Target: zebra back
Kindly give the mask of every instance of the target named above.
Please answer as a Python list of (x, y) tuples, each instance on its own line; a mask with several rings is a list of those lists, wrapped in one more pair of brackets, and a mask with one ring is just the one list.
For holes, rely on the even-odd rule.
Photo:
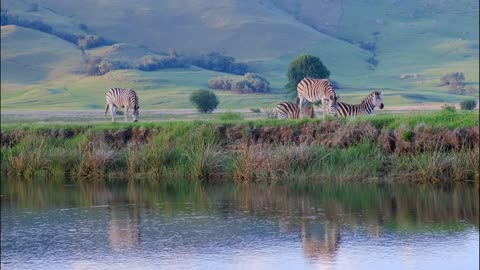
[[(277, 104), (276, 109), (277, 119), (299, 119), (300, 117), (300, 111), (298, 105), (292, 102), (282, 102)], [(307, 106), (306, 108), (306, 112), (307, 114), (310, 118), (314, 118), (314, 110), (313, 106)]]
[(336, 94), (331, 83), (328, 79), (317, 79), (306, 77), (301, 80), (297, 86), (297, 96), (305, 98), (308, 102), (315, 103), (320, 102), (323, 97), (329, 98), (329, 101), (335, 103), (337, 99)]
[(130, 107), (134, 109), (134, 112), (138, 111), (139, 107), (139, 100), (137, 95), (135, 91), (131, 89), (121, 88), (112, 88), (107, 92), (106, 97), (107, 104), (110, 100), (111, 103), (118, 107), (126, 107), (126, 106)]

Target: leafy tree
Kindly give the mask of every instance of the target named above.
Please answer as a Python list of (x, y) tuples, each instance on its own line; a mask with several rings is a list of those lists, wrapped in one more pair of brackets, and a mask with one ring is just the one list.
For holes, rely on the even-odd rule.
[(211, 91), (202, 89), (199, 89), (191, 94), (190, 96), (190, 100), (197, 108), (199, 112), (204, 113), (209, 113), (216, 109), (219, 103), (217, 96)]
[(296, 89), (298, 84), (302, 79), (306, 77), (310, 77), (320, 79), (329, 78), (330, 74), (329, 70), (325, 67), (319, 58), (311, 55), (304, 54), (298, 57), (290, 63), (287, 74), (288, 82), (285, 86), (292, 95), (296, 95)]

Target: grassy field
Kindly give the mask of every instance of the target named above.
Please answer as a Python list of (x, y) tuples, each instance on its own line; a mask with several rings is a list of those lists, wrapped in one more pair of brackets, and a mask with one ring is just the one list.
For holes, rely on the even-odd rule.
[[(341, 84), (338, 93), (345, 102), (357, 103), (373, 89), (383, 91), (386, 106), (408, 105), (414, 103), (457, 103), (469, 97), (449, 93), (446, 86), (439, 87), (440, 77), (449, 72), (463, 72), (468, 86), (479, 90), (479, 60), (478, 1), (389, 1), (374, 4), (362, 1), (322, 2), (307, 0), (300, 1), (295, 5), (287, 1), (271, 1), (267, 4), (254, 1), (219, 3), (206, 3), (188, 2), (180, 5), (174, 1), (166, 1), (161, 9), (147, 1), (87, 1), (80, 4), (88, 8), (79, 8), (80, 3), (52, 0), (43, 1), (35, 12), (31, 10), (29, 1), (2, 1), (2, 8), (21, 17), (45, 22), (56, 30), (76, 34), (95, 34), (114, 40), (120, 44), (87, 50), (89, 55), (133, 61), (146, 54), (154, 55), (167, 52), (170, 47), (184, 55), (195, 55), (218, 51), (255, 65), (255, 71), (270, 81), (273, 91), (268, 94), (239, 94), (220, 91), (216, 92), (220, 98), (220, 109), (244, 109), (269, 107), (289, 98), (284, 88), (288, 64), (301, 53), (308, 53), (319, 57), (331, 72), (331, 78)], [(10, 25), (2, 27), (1, 68), (1, 111), (64, 110), (95, 110), (104, 107), (104, 94), (110, 87), (131, 87), (139, 92), (142, 109), (151, 110), (178, 109), (192, 109), (187, 97), (192, 91), (206, 87), (211, 77), (229, 75), (196, 68), (178, 69), (149, 72), (134, 70), (114, 71), (98, 77), (85, 76), (81, 72), (84, 68), (80, 51), (75, 45), (49, 34)], [(325, 16), (318, 16), (316, 10), (329, 10)], [(369, 62), (372, 58), (379, 62), (376, 66)], [(109, 10), (107, 17), (102, 10)], [(122, 19), (126, 14), (130, 20)]]

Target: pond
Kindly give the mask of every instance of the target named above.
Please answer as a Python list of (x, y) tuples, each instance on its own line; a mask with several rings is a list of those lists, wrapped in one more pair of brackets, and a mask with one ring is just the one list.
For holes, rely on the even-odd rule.
[(302, 186), (217, 184), (205, 185), (189, 182), (155, 183), (146, 181), (103, 183), (28, 181), (12, 181), (3, 179), (1, 183), (1, 269), (274, 269), (479, 269), (479, 188), (464, 185), (443, 187), (412, 185), (353, 183), (335, 184), (331, 183)]

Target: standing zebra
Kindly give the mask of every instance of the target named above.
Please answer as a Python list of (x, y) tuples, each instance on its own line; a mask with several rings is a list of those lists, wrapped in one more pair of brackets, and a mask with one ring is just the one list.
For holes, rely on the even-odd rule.
[(325, 105), (325, 101), (329, 99), (329, 107), (328, 112), (332, 111), (334, 115), (336, 115), (337, 107), (337, 97), (332, 85), (328, 79), (317, 79), (306, 77), (301, 80), (297, 86), (297, 102), (300, 109), (300, 116), (304, 118), (304, 104), (308, 102), (313, 103), (321, 102), (323, 110), (323, 116), (325, 119), (327, 111)]
[(139, 117), (139, 102), (138, 97), (135, 91), (131, 89), (119, 88), (111, 88), (106, 95), (106, 106), (105, 117), (107, 113), (110, 106), (111, 113), (112, 117), (112, 122), (116, 122), (115, 121), (114, 117), (116, 113), (117, 107), (125, 108), (125, 122), (127, 122), (128, 109), (131, 108), (133, 109), (132, 117), (133, 115), (134, 122), (137, 122)]
[[(299, 106), (296, 104), (292, 102), (280, 102), (282, 103), (278, 103), (276, 107), (276, 111), (277, 119), (296, 119), (300, 118), (300, 113)], [(306, 113), (310, 118), (314, 118), (314, 110), (313, 106), (307, 106), (306, 109)]]
[(365, 99), (363, 99), (361, 103), (353, 105), (341, 102), (337, 102), (338, 107), (337, 110), (337, 114), (343, 117), (352, 116), (364, 115), (368, 115), (372, 114), (377, 105), (381, 109), (385, 108), (381, 96), (380, 98), (381, 92), (374, 91), (368, 95)]

